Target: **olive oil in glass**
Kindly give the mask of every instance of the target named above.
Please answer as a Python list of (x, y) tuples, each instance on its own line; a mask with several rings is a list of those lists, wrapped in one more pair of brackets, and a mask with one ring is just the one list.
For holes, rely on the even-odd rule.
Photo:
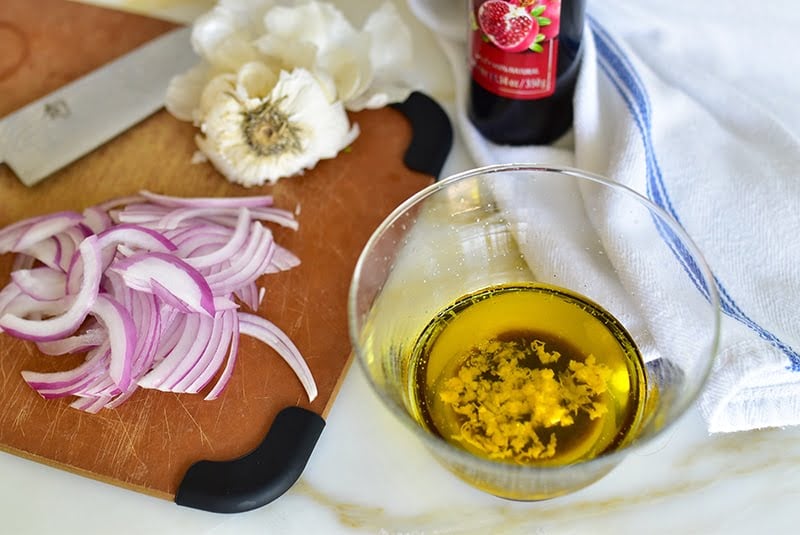
[(414, 418), (429, 431), (479, 457), (520, 465), (557, 466), (588, 460), (627, 444), (634, 436), (644, 413), (646, 384), (641, 355), (622, 324), (601, 307), (579, 294), (556, 286), (539, 283), (497, 285), (463, 297), (438, 314), (423, 331), (414, 347), (409, 376)]

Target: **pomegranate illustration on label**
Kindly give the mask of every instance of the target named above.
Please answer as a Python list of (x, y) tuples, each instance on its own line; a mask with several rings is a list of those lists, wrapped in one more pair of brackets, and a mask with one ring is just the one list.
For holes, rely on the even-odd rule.
[(519, 52), (529, 49), (535, 52), (542, 52), (543, 48), (540, 43), (544, 41), (553, 39), (558, 33), (558, 25), (560, 18), (560, 0), (522, 0), (516, 1), (494, 0), (488, 0), (479, 7), (478, 14), (478, 23), (481, 30), (494, 45), (507, 52)]

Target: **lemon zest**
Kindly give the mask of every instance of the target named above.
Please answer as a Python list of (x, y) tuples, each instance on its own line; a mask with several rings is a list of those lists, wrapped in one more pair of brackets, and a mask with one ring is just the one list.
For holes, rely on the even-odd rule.
[(463, 357), (456, 376), (445, 381), (439, 393), (440, 399), (460, 417), (459, 433), (452, 437), (482, 452), (489, 458), (524, 464), (554, 457), (557, 447), (556, 429), (574, 425), (576, 416), (583, 413), (593, 420), (606, 414), (608, 409), (598, 398), (609, 389), (607, 384), (611, 377), (611, 370), (590, 355), (583, 361), (569, 360), (565, 368), (557, 373), (550, 367), (563, 356), (557, 351), (547, 351), (544, 342), (535, 339), (530, 345), (512, 341), (489, 340), (472, 349)]

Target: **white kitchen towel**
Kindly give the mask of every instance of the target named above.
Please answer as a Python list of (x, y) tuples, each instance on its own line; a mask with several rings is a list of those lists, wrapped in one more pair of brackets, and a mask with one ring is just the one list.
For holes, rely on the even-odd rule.
[(475, 164), (526, 162), (570, 165), (608, 176), (644, 194), (678, 220), (703, 252), (714, 273), (720, 292), (723, 315), (721, 344), (709, 381), (699, 403), (711, 433), (800, 424), (800, 123), (800, 54), (793, 54), (800, 11), (794, 1), (782, 0), (756, 5), (740, 0), (713, 0), (685, 3), (657, 0), (634, 2), (611, 0), (589, 2), (584, 58), (575, 96), (574, 131), (552, 146), (511, 147), (494, 145), (479, 135), (465, 115), (468, 78), (466, 63), (467, 20), (464, 0), (408, 0), (412, 12), (435, 33), (451, 64), (456, 100), (452, 118)]

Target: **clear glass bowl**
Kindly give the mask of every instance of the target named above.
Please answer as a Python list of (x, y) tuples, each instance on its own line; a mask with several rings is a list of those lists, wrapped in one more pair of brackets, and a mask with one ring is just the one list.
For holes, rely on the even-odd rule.
[[(677, 222), (652, 202), (632, 190), (603, 177), (575, 169), (525, 164), (508, 164), (470, 170), (439, 181), (404, 202), (375, 231), (358, 260), (349, 294), (349, 329), (357, 359), (375, 391), (391, 413), (419, 437), (442, 464), (469, 484), (495, 495), (516, 500), (543, 500), (578, 490), (607, 474), (631, 451), (655, 439), (684, 414), (700, 393), (711, 367), (719, 334), (719, 300), (714, 279), (699, 251)], [(575, 292), (600, 305), (622, 323), (639, 349), (644, 365), (643, 409), (630, 436), (618, 447), (594, 457), (565, 465), (523, 464), (488, 459), (469, 452), (431, 431), (421, 419), (411, 355), (419, 336), (436, 315), (459, 298), (495, 285), (542, 282)]]

